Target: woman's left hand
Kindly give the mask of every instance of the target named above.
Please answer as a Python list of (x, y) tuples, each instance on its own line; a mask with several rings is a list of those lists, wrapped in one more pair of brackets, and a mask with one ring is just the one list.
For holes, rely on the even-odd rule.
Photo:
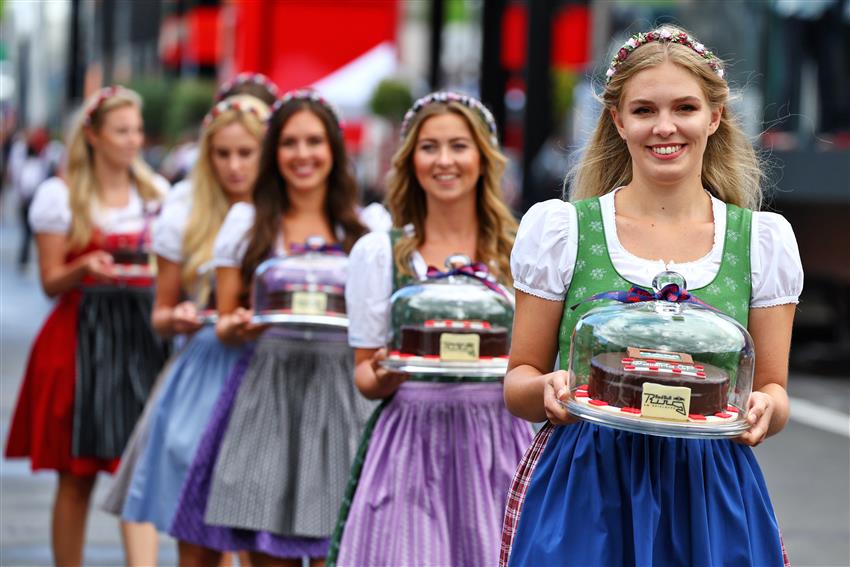
[(756, 391), (751, 393), (748, 404), (748, 409), (746, 419), (750, 426), (749, 430), (736, 439), (740, 443), (750, 446), (757, 446), (766, 438), (773, 414), (775, 402), (773, 398), (768, 394)]

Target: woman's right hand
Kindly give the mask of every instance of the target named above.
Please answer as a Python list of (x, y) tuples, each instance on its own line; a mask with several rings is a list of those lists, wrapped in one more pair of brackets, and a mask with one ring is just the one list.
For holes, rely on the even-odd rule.
[(101, 250), (96, 250), (83, 255), (80, 259), (80, 264), (83, 270), (85, 276), (90, 276), (100, 280), (108, 280), (114, 278), (113, 268), (114, 264), (113, 258), (108, 252)]
[(387, 369), (379, 363), (387, 358), (387, 348), (381, 348), (374, 353), (370, 360), (370, 363), (375, 376), (376, 381), (381, 389), (386, 392), (394, 393), (403, 382), (407, 380), (409, 376), (405, 373), (395, 372)]
[(178, 334), (192, 333), (201, 328), (202, 324), (198, 317), (197, 307), (191, 301), (184, 301), (175, 306), (172, 310), (171, 316), (171, 320), (173, 331)]
[(554, 425), (566, 425), (576, 422), (577, 418), (569, 412), (563, 404), (571, 398), (567, 386), (569, 376), (567, 371), (559, 370), (545, 375), (544, 398), (544, 407), (547, 419)]
[(262, 333), (268, 329), (270, 325), (266, 324), (257, 325), (257, 324), (250, 322), (254, 311), (239, 307), (231, 313), (220, 315), (216, 327), (216, 334), (222, 342), (229, 344), (240, 344), (254, 340), (259, 337)]

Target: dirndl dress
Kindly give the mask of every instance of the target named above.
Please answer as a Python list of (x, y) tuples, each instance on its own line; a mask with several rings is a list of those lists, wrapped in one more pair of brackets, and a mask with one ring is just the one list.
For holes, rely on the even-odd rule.
[(364, 435), (328, 561), (329, 565), (494, 565), (498, 559), (501, 522), (508, 491), (516, 466), (532, 439), (531, 425), (509, 414), (504, 403), (501, 382), (435, 382), (412, 379), (404, 383), (374, 416)]
[(223, 345), (216, 336), (214, 327), (208, 325), (197, 332), (170, 364), (161, 393), (153, 404), (145, 442), (131, 478), (122, 510), (122, 519), (133, 522), (151, 522), (160, 531), (166, 532), (170, 528), (182, 486), (200, 440), (225, 381), (232, 371), (246, 347)]
[[(141, 413), (157, 375), (168, 355), (169, 345), (154, 334), (150, 321), (153, 298), (150, 278), (123, 281), (120, 285), (106, 285), (86, 278), (79, 288), (63, 294), (34, 342), (12, 423), (6, 449), (6, 457), (29, 457), (33, 470), (50, 469), (82, 476), (92, 475), (102, 470), (112, 472), (117, 468), (119, 458)], [(97, 249), (94, 243), (102, 240), (97, 232), (92, 244), (77, 254), (69, 255), (68, 261)], [(123, 235), (108, 235), (113, 239)]]
[(353, 354), (341, 332), (314, 332), (312, 336), (281, 328), (272, 328), (260, 337), (253, 352), (240, 360), (222, 391), (185, 482), (170, 533), (180, 540), (221, 551), (242, 550), (258, 552), (282, 558), (325, 557), (360, 435), (375, 404), (362, 397), (353, 384)]

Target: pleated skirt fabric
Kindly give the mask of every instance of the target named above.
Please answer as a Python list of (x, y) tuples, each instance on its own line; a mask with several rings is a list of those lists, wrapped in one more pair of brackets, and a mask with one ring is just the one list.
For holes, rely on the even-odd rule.
[(222, 387), (246, 347), (224, 345), (216, 337), (214, 327), (207, 326), (196, 333), (169, 367), (161, 393), (152, 408), (147, 437), (131, 479), (121, 515), (124, 520), (136, 522), (151, 522), (160, 531), (166, 532), (170, 527), (183, 483)]
[(548, 427), (537, 435), (549, 437), (535, 461), (525, 468), (531, 478), (515, 480), (518, 517), (514, 534), (505, 533), (509, 566), (558, 564), (568, 566), (603, 565), (634, 566), (722, 565), (781, 566), (785, 564), (778, 526), (762, 473), (750, 448), (728, 440), (701, 440), (658, 437), (626, 432), (582, 421), (565, 427)]
[(72, 451), (75, 390), (78, 357), (87, 357), (88, 353), (78, 351), (77, 330), (82, 292), (73, 290), (62, 295), (34, 341), (11, 423), (6, 448), (7, 458), (29, 458), (32, 470), (53, 470), (78, 476), (92, 476), (100, 471), (115, 472), (119, 463), (117, 458), (104, 459), (73, 456)]
[(502, 383), (446, 383), (406, 382), (397, 392), (378, 417), (343, 527), (338, 531), (339, 545), (336, 565), (355, 566), (385, 566), (408, 565), (431, 566), (495, 565), (498, 561), (502, 516), (513, 473), (532, 437), (531, 425), (512, 416), (503, 405)]
[(281, 558), (325, 557), (362, 428), (376, 404), (361, 397), (353, 383), (353, 353), (344, 341), (324, 342), (298, 340), (276, 334), (274, 328), (261, 337), (252, 355), (243, 357), (229, 377), (214, 410), (185, 482), (170, 533), (180, 540), (218, 550), (244, 550), (261, 552)]
[(99, 508), (104, 511), (115, 516), (121, 516), (129, 487), (139, 458), (146, 446), (149, 437), (153, 413), (162, 385), (174, 359), (173, 355), (172, 357), (160, 373), (152, 389), (147, 403), (128, 441), (120, 460), (120, 464), (115, 474), (111, 485)]
[(77, 372), (74, 395), (73, 456), (111, 459), (120, 457), (137, 421), (141, 415), (154, 383), (169, 354), (169, 344), (155, 334), (150, 322), (153, 294), (149, 288), (89, 287), (84, 289), (77, 324)]

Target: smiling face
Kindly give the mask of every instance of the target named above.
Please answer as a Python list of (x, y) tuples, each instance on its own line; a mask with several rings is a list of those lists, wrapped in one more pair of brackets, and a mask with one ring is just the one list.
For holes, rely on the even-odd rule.
[(666, 185), (699, 180), (708, 137), (715, 132), (719, 124), (722, 108), (711, 108), (697, 79), (688, 71), (668, 61), (635, 74), (626, 84), (619, 107), (610, 111), (620, 136), (625, 140), (632, 159), (633, 179), (646, 183)]
[(260, 156), (260, 142), (238, 121), (234, 121), (218, 129), (210, 138), (210, 156), (215, 174), (230, 202), (250, 200), (253, 185), (258, 175)]
[(132, 104), (127, 104), (113, 109), (105, 113), (99, 127), (87, 131), (87, 139), (98, 157), (114, 168), (129, 168), (138, 155), (144, 141), (144, 133), (141, 113), (138, 107)]
[(423, 123), (419, 131), (413, 155), (413, 164), (416, 177), (426, 195), (426, 199), (448, 202), (466, 198), (475, 199), (477, 183), (481, 175), (481, 155), (465, 118), (450, 112), (428, 117)]
[(324, 125), (318, 117), (308, 110), (301, 110), (294, 113), (283, 126), (278, 140), (277, 163), (279, 170), (285, 181), (288, 190), (307, 192), (318, 189), (326, 189), (328, 177), (333, 165), (332, 151)]

